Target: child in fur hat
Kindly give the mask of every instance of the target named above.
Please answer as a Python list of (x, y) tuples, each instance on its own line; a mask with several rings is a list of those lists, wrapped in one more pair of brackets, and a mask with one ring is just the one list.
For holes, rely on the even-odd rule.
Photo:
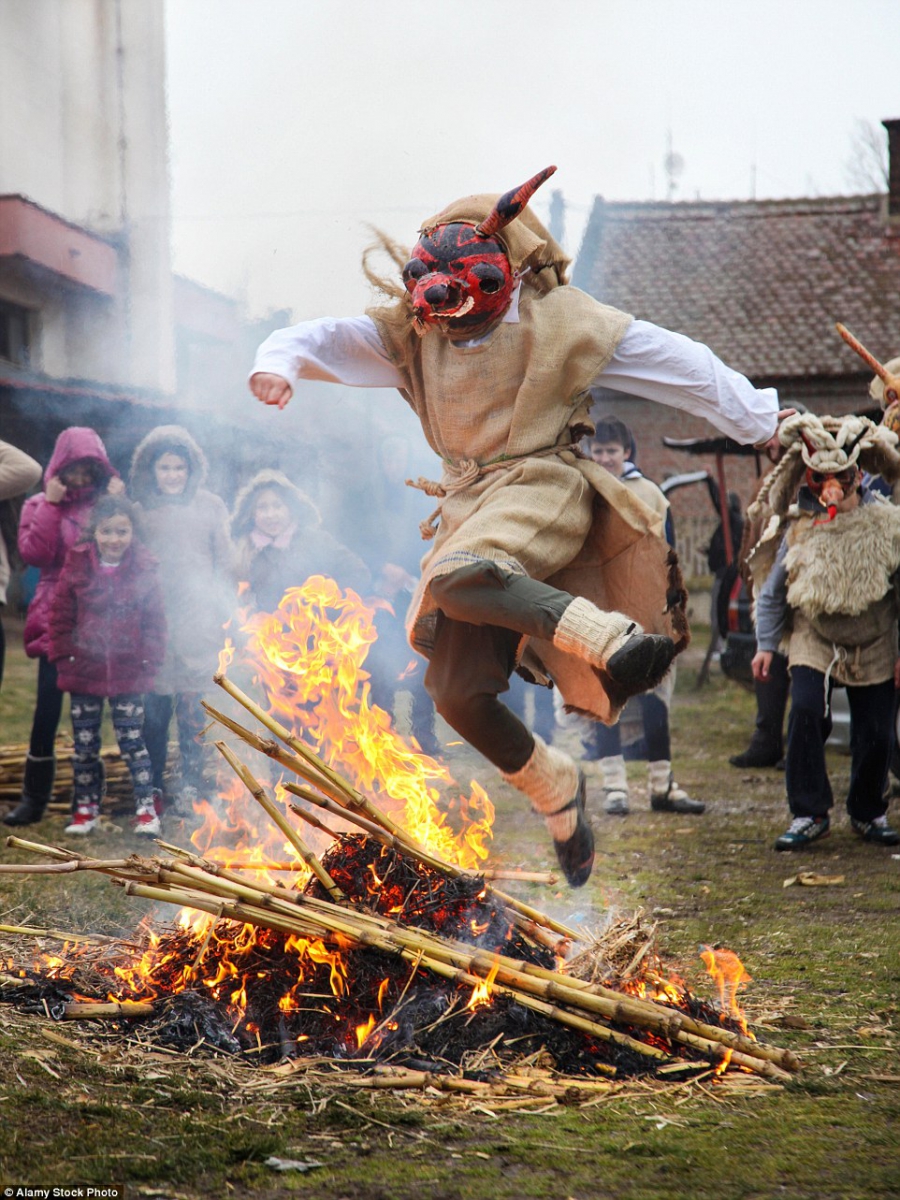
[(762, 489), (757, 505), (768, 504), (774, 514), (749, 560), (758, 593), (756, 616), (758, 649), (752, 665), (755, 678), (765, 682), (778, 647), (786, 641), (791, 680), (791, 708), (786, 759), (786, 790), (793, 821), (775, 843), (775, 850), (794, 852), (828, 835), (833, 797), (825, 763), (825, 743), (831, 730), (830, 695), (835, 684), (846, 686), (851, 715), (851, 776), (846, 802), (852, 829), (864, 840), (881, 845), (897, 845), (900, 835), (888, 825), (885, 787), (892, 746), (895, 690), (899, 685), (897, 572), (900, 567), (900, 510), (862, 483), (862, 470), (896, 484), (900, 477), (896, 434), (859, 416), (840, 419), (803, 414), (785, 421), (779, 435), (788, 452)]

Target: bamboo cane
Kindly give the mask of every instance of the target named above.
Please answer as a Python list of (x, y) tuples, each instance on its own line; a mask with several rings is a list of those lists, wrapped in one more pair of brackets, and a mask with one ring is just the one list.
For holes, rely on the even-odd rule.
[[(789, 1074), (768, 1060), (725, 1047), (720, 1036), (731, 1032), (715, 1029), (716, 1038), (703, 1038), (680, 1029), (672, 1031), (657, 1014), (644, 1012), (644, 1005), (623, 1005), (620, 1012), (599, 998), (576, 988), (568, 989), (561, 982), (545, 993), (566, 1002), (566, 1008), (533, 995), (537, 981), (500, 965), (496, 977), (511, 982), (493, 986), (493, 990), (561, 1024), (659, 1060), (671, 1058), (669, 1054), (571, 1010), (573, 1006), (606, 1015), (635, 1026), (653, 1029), (701, 1052), (715, 1067), (729, 1060), (776, 1082), (790, 1079)], [(475, 987), (486, 977), (430, 953), (439, 940), (416, 931), (393, 929), (389, 935), (359, 926), (358, 914), (343, 913), (326, 919), (321, 912), (300, 914), (295, 910), (274, 912), (283, 906), (269, 901), (262, 910), (254, 903), (213, 904), (197, 893), (128, 883), (125, 890), (130, 894), (176, 903), (270, 928), (316, 936), (337, 933), (355, 943), (394, 953), (460, 985)], [(484, 966), (485, 955), (468, 955), (473, 970)], [(193, 868), (186, 868), (193, 884), (198, 882)], [(245, 888), (242, 893), (250, 899), (255, 889)], [(457, 962), (467, 957), (458, 955)]]
[[(81, 870), (103, 870), (107, 864), (97, 860), (73, 860), (61, 863), (23, 864), (0, 863), (0, 874), (57, 874), (70, 873)], [(115, 867), (124, 868), (127, 864), (127, 860), (112, 860), (108, 865), (111, 869)]]
[(389, 828), (394, 824), (364, 796), (351, 786), (301, 741), (293, 736), (284, 726), (257, 704), (222, 672), (217, 672), (213, 677), (215, 683), (240, 704), (264, 726), (308, 764), (345, 798), (350, 806), (363, 808), (371, 818)]
[(119, 939), (107, 935), (75, 933), (48, 928), (6, 925), (0, 925), (0, 933), (37, 938), (45, 938), (76, 943), (80, 942), (102, 944), (119, 944)]
[(328, 779), (315, 770), (300, 756), (288, 753), (274, 739), (261, 737), (214, 707), (204, 700), (201, 704), (208, 714), (251, 747), (294, 773), (302, 776), (315, 786), (329, 793), (334, 789)]
[[(207, 910), (221, 916), (223, 895), (257, 912), (257, 923), (287, 927), (313, 937), (340, 936), (406, 956), (427, 955), (428, 965), (443, 962), (443, 969), (485, 979), (493, 972), (501, 982), (508, 981), (519, 994), (525, 992), (545, 1003), (552, 1000), (622, 1023), (653, 1030), (663, 1037), (697, 1049), (716, 1065), (720, 1065), (727, 1050), (733, 1053), (732, 1061), (773, 1078), (786, 1078), (784, 1069), (797, 1070), (800, 1064), (795, 1054), (763, 1045), (732, 1031), (698, 1021), (678, 1010), (529, 964), (475, 949), (465, 943), (451, 943), (423, 931), (403, 928), (386, 918), (356, 912), (289, 890), (276, 881), (250, 884), (235, 872), (171, 847), (196, 865), (173, 863), (171, 869), (133, 857), (128, 860), (85, 860), (124, 883), (126, 874), (139, 880), (154, 876), (169, 889), (150, 897), (201, 908), (202, 893), (214, 893), (220, 900)], [(194, 891), (190, 895), (172, 887), (172, 879), (180, 874)], [(56, 854), (59, 849), (28, 842), (35, 851)], [(244, 908), (234, 908), (232, 919), (248, 919)], [(775, 1070), (769, 1071), (764, 1064), (771, 1063)]]
[(422, 1072), (407, 1071), (397, 1075), (376, 1075), (357, 1078), (349, 1078), (344, 1081), (349, 1087), (365, 1090), (401, 1090), (434, 1088), (443, 1092), (485, 1096), (492, 1094), (493, 1089), (490, 1083), (464, 1079), (452, 1076), (439, 1075)]
[(65, 1019), (116, 1019), (124, 1017), (141, 1017), (152, 1016), (155, 1011), (154, 1005), (148, 1002), (123, 1001), (119, 1002), (69, 1002), (64, 1006), (63, 1015)]
[(279, 830), (284, 834), (332, 897), (336, 900), (344, 899), (343, 892), (339, 889), (317, 857), (266, 794), (262, 786), (224, 742), (218, 741), (214, 744), (226, 760)]
[[(317, 783), (333, 800), (354, 812), (362, 811), (369, 820), (391, 833), (404, 848), (421, 855), (429, 853), (400, 826), (394, 822), (364, 796), (353, 788), (278, 722), (256, 704), (220, 672), (214, 677), (216, 682), (272, 732), (313, 765), (327, 787)], [(543, 927), (559, 934), (568, 943), (579, 940), (578, 932), (504, 892), (491, 888), (492, 893), (508, 907), (539, 927)], [(249, 742), (263, 741), (228, 717), (223, 724)], [(532, 933), (561, 956), (568, 947), (547, 941), (544, 937)], [(457, 876), (467, 874), (461, 868), (443, 862), (441, 869)], [(277, 759), (291, 769), (296, 769), (286, 755)], [(216, 711), (206, 704), (206, 709), (212, 714)]]

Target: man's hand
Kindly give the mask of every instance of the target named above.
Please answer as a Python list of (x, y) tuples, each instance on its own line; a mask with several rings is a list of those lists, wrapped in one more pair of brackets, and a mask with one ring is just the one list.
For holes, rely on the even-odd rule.
[(777, 463), (785, 451), (779, 439), (779, 427), (787, 419), (797, 414), (797, 410), (793, 408), (787, 408), (778, 411), (776, 419), (776, 429), (772, 437), (765, 442), (758, 444), (756, 448), (762, 450), (772, 463)]
[(778, 462), (784, 450), (779, 439), (779, 426), (783, 421), (796, 414), (796, 408), (785, 408), (777, 413), (777, 423), (775, 432), (771, 438), (755, 445), (755, 449), (763, 451), (772, 463)]
[(761, 682), (765, 682), (769, 680), (771, 664), (773, 657), (773, 653), (765, 651), (757, 651), (751, 662), (751, 668), (754, 679)]
[(46, 500), (52, 504), (58, 504), (67, 496), (67, 488), (65, 484), (59, 476), (53, 476), (46, 483), (44, 492)]
[(268, 405), (276, 406), (280, 409), (284, 408), (292, 396), (292, 389), (289, 383), (282, 377), (273, 373), (259, 372), (251, 376), (250, 385), (251, 390), (258, 400)]

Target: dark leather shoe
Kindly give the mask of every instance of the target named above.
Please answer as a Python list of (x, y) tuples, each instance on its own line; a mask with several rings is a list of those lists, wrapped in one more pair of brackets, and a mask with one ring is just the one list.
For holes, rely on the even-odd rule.
[(676, 655), (676, 648), (673, 640), (663, 635), (647, 634), (634, 634), (608, 659), (604, 667), (598, 669), (599, 677), (608, 696), (617, 707), (623, 705), (631, 697), (654, 688), (661, 682)]
[(766, 768), (777, 767), (783, 756), (781, 749), (774, 747), (757, 746), (752, 743), (743, 753), (729, 757), (729, 763), (738, 768)]
[(672, 799), (660, 796), (655, 796), (651, 798), (652, 811), (682, 814), (700, 815), (705, 812), (705, 803), (688, 798), (682, 799)]
[(5, 825), (16, 827), (39, 823), (43, 818), (47, 803), (45, 799), (37, 799), (27, 796), (23, 796), (19, 803), (2, 818)]
[(705, 803), (691, 798), (676, 784), (671, 779), (667, 793), (652, 794), (650, 800), (651, 809), (656, 812), (699, 815), (705, 812)]
[(591, 874), (595, 857), (593, 833), (585, 812), (586, 781), (583, 772), (579, 771), (579, 778), (576, 796), (561, 811), (566, 811), (572, 808), (576, 809), (577, 821), (574, 833), (564, 842), (554, 840), (554, 846), (559, 864), (565, 875), (568, 883), (574, 888), (584, 886)]

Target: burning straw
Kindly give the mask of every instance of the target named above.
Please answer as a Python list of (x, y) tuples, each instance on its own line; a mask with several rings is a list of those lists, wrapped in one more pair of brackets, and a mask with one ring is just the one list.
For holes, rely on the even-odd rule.
[[(722, 1071), (729, 1065), (779, 1083), (801, 1065), (792, 1052), (761, 1044), (731, 1017), (682, 990), (653, 986), (644, 948), (632, 961), (637, 979), (666, 1002), (637, 995), (627, 980), (620, 988), (560, 971), (552, 954), (577, 932), (490, 887), (480, 875), (442, 862), (221, 675), (216, 681), (279, 740), (263, 739), (209, 706), (208, 711), (234, 734), (305, 780), (288, 788), (317, 809), (344, 818), (360, 832), (341, 834), (319, 859), (245, 764), (223, 743), (216, 743), (234, 772), (312, 873), (305, 885), (262, 878), (161, 842), (161, 857), (99, 860), (11, 837), (7, 843), (55, 861), (31, 868), (49, 874), (92, 869), (108, 876), (133, 896), (209, 915), (199, 948), (182, 931), (160, 938), (153, 951), (159, 964), (172, 962), (168, 976), (152, 967), (143, 977), (117, 965), (113, 973), (121, 980), (133, 979), (134, 1001), (145, 1002), (157, 992), (189, 991), (208, 964), (216, 979), (202, 978), (210, 996), (224, 996), (239, 1013), (233, 1028), (207, 1039), (225, 1047), (238, 1029), (277, 1042), (277, 1053), (302, 1041), (314, 1052), (372, 1058), (413, 1057), (400, 1072), (359, 1085), (374, 1087), (423, 1087), (421, 1057), (464, 1063), (470, 1050), (504, 1039), (547, 1046), (561, 1070), (605, 1076), (686, 1069), (697, 1063)], [(220, 957), (223, 947), (237, 944), (253, 953), (243, 973)], [(278, 970), (292, 981), (256, 1000), (250, 992)], [(350, 1044), (338, 1001), (348, 1006), (357, 1044)], [(304, 809), (293, 809), (307, 821), (322, 824)], [(451, 1048), (450, 1025), (463, 1045)], [(122, 1004), (122, 987), (106, 1003)]]

